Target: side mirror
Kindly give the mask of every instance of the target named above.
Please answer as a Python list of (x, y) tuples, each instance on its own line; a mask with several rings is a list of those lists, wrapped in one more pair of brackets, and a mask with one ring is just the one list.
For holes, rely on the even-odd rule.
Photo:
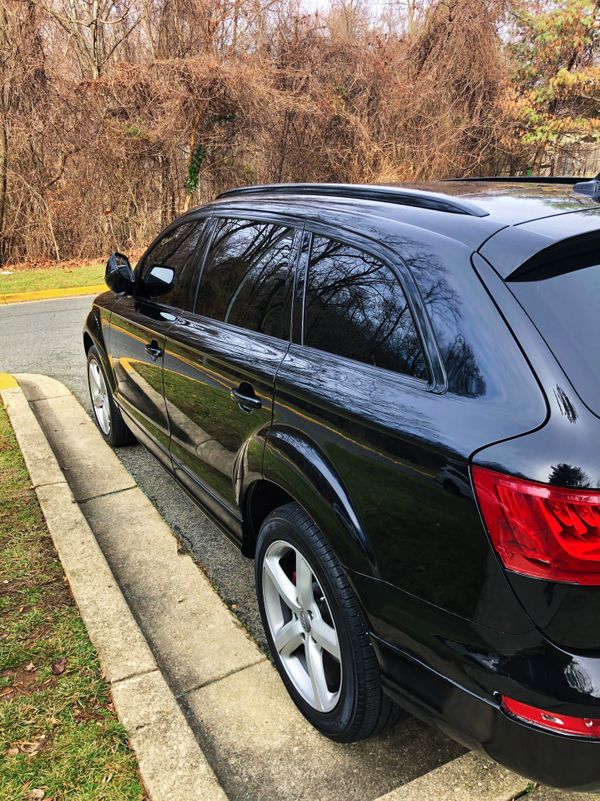
[(172, 289), (175, 283), (175, 273), (174, 269), (166, 265), (154, 264), (144, 273), (143, 283), (145, 294), (149, 297), (154, 297), (162, 295), (166, 293)]
[(114, 252), (108, 259), (105, 272), (105, 282), (110, 289), (117, 293), (133, 293), (135, 285), (135, 276), (127, 256), (118, 252)]

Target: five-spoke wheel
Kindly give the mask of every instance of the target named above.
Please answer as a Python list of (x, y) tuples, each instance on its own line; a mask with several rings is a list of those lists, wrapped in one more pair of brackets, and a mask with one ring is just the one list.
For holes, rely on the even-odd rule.
[(340, 697), (342, 678), (342, 667), (339, 640), (334, 620), (323, 590), (309, 563), (299, 550), (281, 539), (270, 544), (262, 563), (263, 578), (262, 585), (265, 612), (273, 641), (284, 667), (297, 690), (308, 703), (317, 710), (327, 712), (334, 708)]
[(98, 361), (94, 356), (88, 360), (88, 378), (90, 393), (94, 414), (99, 427), (106, 436), (110, 435), (111, 425), (111, 414), (107, 387), (102, 370)]
[(263, 521), (257, 541), (255, 570), (259, 608), (273, 659), (292, 698), (305, 717), (324, 734), (335, 740), (346, 742), (364, 739), (398, 718), (398, 710), (382, 691), (378, 664), (364, 615), (342, 568), (321, 531), (298, 504), (291, 502), (272, 511)]
[(99, 351), (94, 344), (87, 352), (87, 367), (88, 383), (94, 418), (102, 436), (112, 447), (134, 443), (135, 439), (126, 424), (119, 408), (115, 403)]

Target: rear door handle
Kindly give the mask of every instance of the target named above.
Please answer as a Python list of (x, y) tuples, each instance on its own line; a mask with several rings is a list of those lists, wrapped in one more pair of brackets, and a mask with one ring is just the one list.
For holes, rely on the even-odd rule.
[(161, 356), (163, 355), (163, 350), (158, 344), (157, 340), (152, 340), (151, 342), (146, 344), (144, 347), (145, 352), (155, 361)]
[(253, 389), (250, 385), (246, 385), (230, 389), (230, 395), (232, 399), (237, 402), (241, 410), (245, 412), (249, 412), (262, 407), (262, 401), (254, 393)]

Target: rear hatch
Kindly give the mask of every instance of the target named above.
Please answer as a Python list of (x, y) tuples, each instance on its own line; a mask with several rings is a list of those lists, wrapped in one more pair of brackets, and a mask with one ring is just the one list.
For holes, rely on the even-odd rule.
[[(600, 414), (600, 210), (559, 216), (511, 228), (497, 234), (493, 249), (487, 245), (482, 249), (547, 344), (558, 362), (546, 375), (546, 392), (576, 401), (570, 408), (572, 414), (552, 414), (547, 425), (527, 436), (491, 446), (477, 457), (486, 469), (478, 475), (476, 466), (473, 475), (479, 505), (491, 540), (516, 593), (536, 624), (557, 644), (586, 651), (600, 649), (600, 424)], [(574, 389), (564, 393), (561, 369)], [(586, 414), (575, 394), (592, 414)]]
[(582, 400), (595, 414), (600, 416), (600, 231), (598, 231), (592, 251), (583, 252), (575, 247), (559, 261), (542, 263), (508, 279), (510, 289), (527, 313), (543, 337)]
[(584, 403), (600, 417), (600, 206), (583, 211), (561, 214), (511, 227), (492, 237), (480, 251), (494, 265), (543, 337)]

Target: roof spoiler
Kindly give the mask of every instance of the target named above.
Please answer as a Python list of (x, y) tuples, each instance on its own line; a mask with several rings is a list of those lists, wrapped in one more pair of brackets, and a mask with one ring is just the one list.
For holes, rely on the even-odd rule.
[(600, 264), (600, 229), (566, 238), (539, 251), (505, 277), (504, 281), (527, 281), (544, 279)]

